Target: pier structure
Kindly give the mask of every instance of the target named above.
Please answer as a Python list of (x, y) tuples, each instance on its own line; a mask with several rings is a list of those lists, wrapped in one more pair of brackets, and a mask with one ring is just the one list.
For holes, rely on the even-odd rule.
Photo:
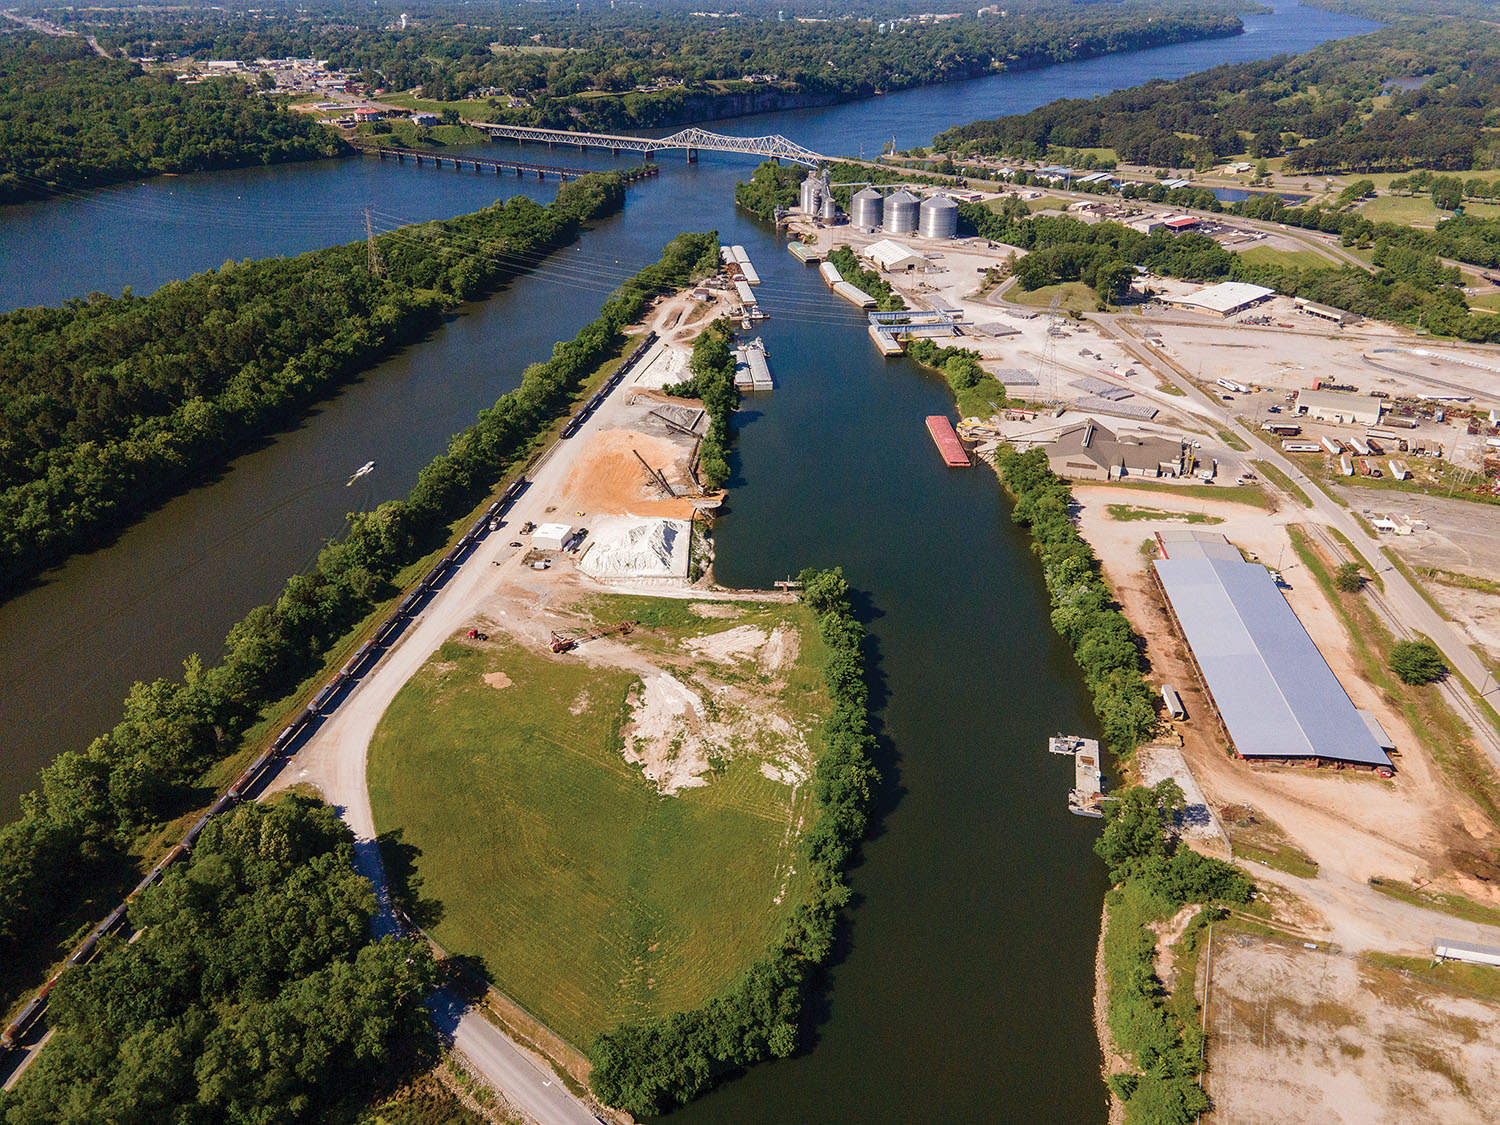
[[(378, 156), (381, 160), (393, 159), (402, 164), (412, 161), (417, 168), (426, 165), (439, 169), (446, 161), (458, 170), (470, 165), (475, 173), (490, 170), (497, 174), (512, 170), (518, 178), (532, 172), (538, 180), (554, 175), (564, 182), (588, 175), (586, 169), (493, 158), (458, 155), (390, 146), (376, 146), (360, 145), (360, 150), (366, 154)], [(659, 169), (653, 163), (626, 170), (625, 174), (628, 179), (659, 175)]]

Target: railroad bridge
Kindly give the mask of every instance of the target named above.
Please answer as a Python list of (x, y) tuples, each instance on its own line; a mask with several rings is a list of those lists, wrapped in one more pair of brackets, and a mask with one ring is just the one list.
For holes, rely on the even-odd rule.
[[(442, 167), (445, 162), (451, 162), (456, 170), (468, 165), (476, 172), (488, 169), (498, 174), (502, 171), (514, 171), (517, 177), (533, 172), (539, 180), (553, 174), (564, 181), (588, 175), (588, 170), (512, 160), (446, 154), (428, 150), (416, 150), (402, 147), (359, 144), (358, 148), (364, 153), (379, 156), (381, 160), (394, 159), (399, 163), (406, 163), (409, 158), (418, 168), (429, 162), (433, 167)], [(655, 165), (627, 169), (627, 178), (633, 179), (658, 174)]]
[(466, 120), (468, 125), (485, 131), (495, 138), (553, 145), (562, 144), (607, 149), (613, 152), (640, 151), (649, 161), (658, 150), (684, 149), (689, 162), (695, 162), (700, 150), (731, 152), (781, 160), (812, 167), (828, 162), (829, 158), (805, 148), (779, 135), (756, 137), (727, 136), (692, 127), (663, 138), (638, 137), (557, 130)]

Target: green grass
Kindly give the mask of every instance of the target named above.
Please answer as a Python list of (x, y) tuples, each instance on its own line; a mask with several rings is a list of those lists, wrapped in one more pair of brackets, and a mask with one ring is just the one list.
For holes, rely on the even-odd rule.
[(1310, 508), (1314, 505), (1312, 501), (1282, 470), (1267, 461), (1256, 460), (1252, 462), (1258, 473), (1270, 480), (1285, 492), (1300, 502), (1303, 507)]
[(1358, 208), (1358, 212), (1372, 222), (1391, 222), (1405, 225), (1416, 224), (1431, 225), (1450, 214), (1435, 207), (1428, 195), (1412, 196), (1381, 196), (1366, 202)]
[(1500, 909), (1481, 904), (1459, 895), (1433, 892), (1402, 881), (1381, 877), (1369, 879), (1369, 885), (1378, 892), (1415, 906), (1441, 912), (1471, 922), (1488, 925), (1500, 925)]
[(376, 134), (368, 123), (357, 126), (356, 132), (360, 139), (378, 144), (420, 149), (436, 149), (445, 147), (480, 143), (489, 139), (483, 131), (463, 125), (440, 125), (421, 128), (405, 120), (394, 120), (389, 122), (391, 128), (389, 133)]
[(1065, 282), (1026, 291), (1018, 285), (1011, 288), (1006, 295), (1007, 299), (1017, 304), (1048, 309), (1055, 295), (1061, 297), (1060, 308), (1066, 312), (1093, 312), (1097, 310), (1097, 298), (1093, 289), (1081, 282)]
[(1450, 781), (1478, 804), (1492, 823), (1500, 824), (1500, 783), (1474, 744), (1470, 728), (1449, 709), (1433, 686), (1415, 687), (1403, 684), (1388, 668), (1388, 658), (1395, 639), (1361, 594), (1344, 594), (1334, 589), (1329, 569), (1300, 527), (1290, 525), (1287, 530), (1296, 554), (1315, 579), (1343, 623), (1354, 654), (1366, 679), (1391, 705), (1399, 708), (1419, 741), (1426, 746)]
[(1500, 292), (1477, 295), (1466, 298), (1471, 307), (1484, 309), (1492, 311), (1500, 311)]
[(1217, 434), (1221, 441), (1231, 449), (1240, 452), (1249, 452), (1250, 446), (1240, 436), (1229, 430), (1218, 430)]
[(1199, 512), (1179, 512), (1122, 504), (1109, 504), (1105, 506), (1112, 520), (1124, 522), (1145, 520), (1160, 521), (1171, 521), (1211, 525), (1223, 523), (1224, 519)]
[(1270, 507), (1266, 491), (1257, 485), (1216, 486), (1212, 485), (1168, 485), (1125, 480), (1110, 483), (1109, 487), (1116, 489), (1130, 489), (1175, 496), (1245, 504), (1264, 509)]
[(379, 96), (380, 103), (413, 110), (421, 110), (441, 115), (445, 109), (455, 109), (462, 118), (473, 120), (502, 121), (504, 116), (499, 108), (490, 105), (487, 99), (477, 99), (446, 101), (422, 98), (406, 93), (394, 93)]
[(1280, 250), (1267, 246), (1258, 246), (1236, 253), (1247, 265), (1267, 265), (1294, 268), (1316, 269), (1333, 267), (1335, 263), (1325, 256), (1310, 250)]
[[(576, 1046), (587, 1048), (595, 1033), (628, 1021), (693, 1008), (718, 993), (764, 951), (804, 892), (796, 830), (813, 812), (807, 785), (794, 788), (764, 777), (759, 766), (776, 749), (764, 724), (714, 754), (710, 784), (665, 797), (622, 755), (636, 670), (558, 656), (498, 636), (485, 645), (450, 640), (398, 694), (372, 742), (369, 767), (372, 807), (381, 833), (400, 832), (399, 845), (387, 848), (388, 866), (400, 870), (399, 848), (415, 848), (417, 917), (429, 916), (429, 933), (452, 953), (478, 957), (495, 985)], [(673, 674), (700, 692), (710, 713), (734, 707), (703, 682), (711, 666), (684, 662), (683, 638), (747, 624), (791, 623), (802, 635), (802, 651), (777, 700), (754, 665), (712, 666), (716, 681), (751, 691), (817, 739), (813, 722), (827, 703), (820, 670), (824, 649), (801, 606), (741, 606), (737, 619), (697, 618), (686, 601), (612, 598), (590, 601), (587, 613), (599, 622), (634, 617), (643, 624), (627, 642), (643, 661), (677, 660)], [(512, 685), (496, 689), (482, 677), (503, 671)]]
[(1415, 978), (1444, 987), (1500, 1000), (1500, 968), (1454, 962), (1438, 963), (1427, 957), (1405, 957), (1381, 953), (1371, 952), (1363, 955), (1364, 959), (1377, 966), (1398, 971)]

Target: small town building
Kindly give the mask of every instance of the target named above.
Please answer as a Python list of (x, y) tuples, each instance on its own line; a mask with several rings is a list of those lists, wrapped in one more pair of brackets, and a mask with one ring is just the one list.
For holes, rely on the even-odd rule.
[(417, 126), (435, 126), (439, 124), (440, 120), (439, 116), (435, 114), (427, 112), (416, 112), (411, 115), (410, 121)]
[(1342, 327), (1348, 324), (1357, 322), (1360, 318), (1354, 314), (1335, 307), (1314, 302), (1299, 297), (1294, 299), (1294, 303), (1297, 309), (1304, 314), (1328, 321)]
[(1135, 230), (1148, 234), (1165, 227), (1165, 221), (1158, 215), (1141, 215), (1128, 220), (1126, 225)]
[(358, 107), (353, 112), (353, 116), (356, 122), (364, 123), (378, 120), (381, 115), (379, 111), (373, 108), (367, 107)]
[(890, 239), (882, 239), (865, 248), (862, 255), (882, 272), (909, 272), (927, 267), (927, 260), (920, 254)]
[(1377, 425), (1380, 421), (1382, 401), (1372, 396), (1348, 393), (1317, 390), (1303, 390), (1297, 393), (1296, 410), (1316, 420), (1345, 424)]
[(1194, 229), (1199, 225), (1199, 221), (1196, 217), (1186, 215), (1177, 216), (1164, 220), (1164, 225), (1170, 230), (1177, 232)]
[(1240, 282), (1224, 282), (1204, 288), (1184, 297), (1162, 297), (1163, 302), (1174, 307), (1228, 318), (1257, 305), (1272, 297), (1275, 291), (1266, 287)]
[(1079, 480), (1111, 480), (1126, 476), (1161, 477), (1178, 477), (1185, 471), (1186, 447), (1183, 441), (1149, 435), (1118, 435), (1091, 419), (1063, 430), (1045, 448), (1050, 466), (1059, 476)]

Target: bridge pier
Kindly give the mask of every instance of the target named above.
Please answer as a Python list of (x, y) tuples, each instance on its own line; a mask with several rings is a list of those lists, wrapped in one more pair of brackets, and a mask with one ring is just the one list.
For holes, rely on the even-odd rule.
[(404, 153), (396, 153), (398, 163), (404, 164), (405, 160), (405, 156)]
[(621, 150), (618, 148), (611, 148), (610, 151), (612, 156), (618, 158)]
[(689, 147), (686, 151), (687, 164), (697, 164), (699, 157), (698, 150), (694, 148)]
[(644, 154), (644, 162), (649, 164), (655, 162), (655, 154), (653, 150), (647, 149)]

